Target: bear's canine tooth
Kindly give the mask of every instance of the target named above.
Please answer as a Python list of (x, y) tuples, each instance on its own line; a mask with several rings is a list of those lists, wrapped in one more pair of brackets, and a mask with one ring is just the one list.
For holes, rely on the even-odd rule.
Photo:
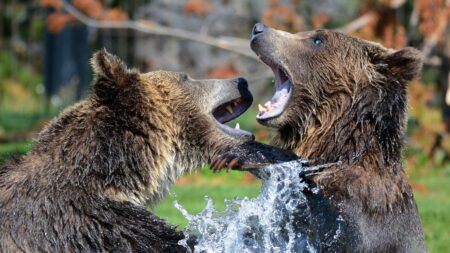
[(260, 104), (258, 104), (259, 111), (261, 114), (267, 112), (267, 108), (266, 108)]
[(239, 123), (236, 123), (235, 129), (236, 129), (240, 130), (240, 126)]
[(233, 109), (229, 104), (227, 107), (226, 105), (226, 109), (231, 115), (233, 113)]

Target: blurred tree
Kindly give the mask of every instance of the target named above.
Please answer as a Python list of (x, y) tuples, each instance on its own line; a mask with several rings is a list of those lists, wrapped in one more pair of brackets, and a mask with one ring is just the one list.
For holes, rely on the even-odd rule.
[[(88, 32), (87, 27), (83, 24), (76, 22), (78, 20), (74, 16), (64, 11), (64, 2), (61, 0), (41, 0), (39, 4), (47, 9), (47, 23), (45, 35), (45, 57), (44, 76), (46, 92), (48, 98), (54, 96), (61, 86), (68, 83), (76, 79), (77, 83), (75, 94), (75, 100), (79, 100), (87, 89), (89, 80), (89, 66), (87, 63), (91, 55), (88, 42)], [(117, 8), (104, 8), (101, 2), (96, 0), (72, 0), (65, 3), (72, 3), (75, 8), (92, 18), (98, 20), (106, 20), (121, 21), (128, 20), (128, 14)]]

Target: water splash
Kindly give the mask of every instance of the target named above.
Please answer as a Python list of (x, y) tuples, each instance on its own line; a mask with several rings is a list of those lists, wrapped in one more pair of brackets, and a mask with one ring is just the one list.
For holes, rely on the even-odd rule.
[[(308, 187), (299, 177), (298, 175), (316, 171), (320, 167), (304, 167), (304, 160), (299, 160), (271, 166), (259, 171), (259, 176), (263, 181), (261, 192), (259, 196), (253, 199), (246, 198), (227, 201), (225, 211), (216, 211), (212, 199), (206, 197), (207, 204), (204, 210), (196, 215), (189, 214), (182, 206), (175, 202), (175, 207), (180, 210), (189, 223), (184, 232), (188, 236), (179, 243), (187, 247), (189, 239), (195, 238), (195, 245), (194, 252), (219, 253), (235, 252), (239, 253), (262, 252), (317, 252), (313, 244), (314, 239), (309, 237), (308, 229), (311, 223), (311, 217), (309, 207), (303, 190)], [(340, 231), (336, 231), (335, 238), (339, 237)]]

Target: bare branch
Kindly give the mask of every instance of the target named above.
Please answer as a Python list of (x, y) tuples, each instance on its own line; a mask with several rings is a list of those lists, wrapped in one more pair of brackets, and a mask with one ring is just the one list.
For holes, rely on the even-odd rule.
[(431, 53), (433, 48), (436, 46), (439, 41), (440, 36), (441, 37), (445, 30), (447, 26), (447, 22), (446, 15), (440, 15), (437, 26), (434, 32), (427, 38), (425, 38), (424, 44), (421, 50), (425, 58), (429, 57)]
[(99, 21), (89, 17), (70, 4), (67, 0), (63, 0), (63, 9), (75, 17), (79, 21), (84, 24), (91, 27), (103, 29), (128, 29), (138, 31), (142, 33), (157, 35), (174, 37), (175, 38), (194, 41), (216, 47), (236, 53), (254, 59), (258, 59), (256, 55), (249, 49), (249, 43), (241, 39), (230, 37), (222, 38), (218, 38), (173, 27), (163, 26), (147, 20), (125, 21)]
[[(370, 11), (350, 22), (348, 24), (341, 28), (335, 30), (341, 32), (346, 33), (350, 33), (356, 31), (360, 29), (375, 19), (377, 14), (376, 11)], [(393, 9), (397, 9), (401, 7), (402, 5), (406, 3), (406, 0), (391, 0), (388, 4), (383, 6)]]
[(352, 21), (343, 27), (337, 29), (335, 30), (343, 33), (348, 33), (356, 31), (360, 29), (366, 25), (370, 22), (375, 18), (375, 13), (373, 12), (369, 12)]
[(406, 0), (391, 0), (388, 6), (393, 9), (397, 9), (402, 6), (402, 5), (406, 3)]
[(417, 27), (417, 26), (419, 22), (419, 13), (417, 1), (414, 4), (413, 8), (409, 21), (409, 26), (412, 31), (413, 29), (413, 28)]

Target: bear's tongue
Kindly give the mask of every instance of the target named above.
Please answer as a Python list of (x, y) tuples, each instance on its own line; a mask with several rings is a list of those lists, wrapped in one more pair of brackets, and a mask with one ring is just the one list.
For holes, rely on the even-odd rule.
[[(259, 110), (257, 117), (257, 119), (262, 119), (262, 120), (271, 118), (276, 117), (282, 114), (288, 103), (289, 99), (291, 95), (291, 91), (292, 85), (289, 79), (286, 78), (282, 84), (276, 84), (276, 91), (272, 98), (268, 101), (263, 106), (259, 104), (258, 106)], [(277, 78), (276, 77), (277, 81), (282, 79)]]

